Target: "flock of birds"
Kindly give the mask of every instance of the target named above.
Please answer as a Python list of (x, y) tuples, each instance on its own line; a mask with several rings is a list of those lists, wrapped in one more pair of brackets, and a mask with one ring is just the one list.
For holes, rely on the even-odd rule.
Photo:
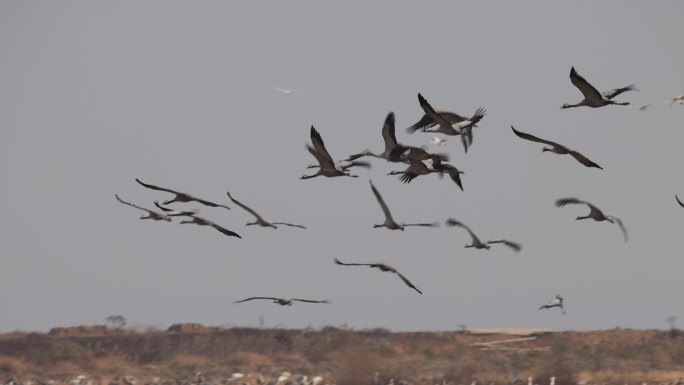
[[(391, 172), (387, 175), (399, 175), (399, 180), (406, 184), (421, 176), (436, 174), (440, 177), (447, 175), (463, 191), (463, 184), (461, 179), (462, 171), (450, 164), (448, 154), (429, 152), (426, 146), (419, 147), (404, 145), (397, 141), (395, 133), (395, 115), (390, 111), (385, 120), (381, 131), (385, 146), (383, 152), (377, 153), (367, 150), (335, 160), (331, 156), (325, 146), (322, 136), (312, 124), (310, 131), (311, 144), (305, 146), (318, 163), (309, 165), (307, 169), (317, 169), (316, 173), (300, 176), (303, 180), (321, 176), (358, 178), (350, 172), (353, 167), (371, 168), (371, 163), (360, 159), (366, 157), (374, 157), (389, 162), (407, 165), (405, 169)], [(418, 100), (424, 114), (417, 122), (405, 130), (408, 135), (418, 132), (434, 133), (450, 136), (459, 136), (465, 153), (473, 144), (474, 130), (486, 115), (485, 108), (479, 108), (469, 117), (448, 111), (436, 110), (419, 92)], [(179, 202), (195, 202), (205, 206), (230, 210), (229, 206), (199, 198), (189, 194), (136, 180), (139, 184), (148, 189), (174, 194), (174, 198), (160, 203), (155, 200), (154, 205), (158, 210), (147, 208), (125, 201), (115, 194), (116, 199), (121, 203), (146, 212), (141, 218), (159, 221), (171, 221), (175, 217), (187, 218), (178, 223), (212, 227), (226, 236), (242, 238), (239, 234), (198, 215), (198, 210), (182, 211), (171, 209), (168, 205)], [(585, 106), (595, 108), (613, 105), (626, 106), (630, 102), (619, 102), (613, 99), (627, 91), (637, 90), (633, 84), (601, 93), (571, 67), (570, 81), (582, 94), (584, 98), (575, 104), (564, 103), (562, 109)], [(520, 131), (511, 126), (514, 135), (524, 140), (544, 144), (543, 152), (550, 152), (560, 155), (569, 155), (587, 168), (603, 168), (581, 153), (558, 143)], [(590, 219), (616, 224), (622, 232), (625, 243), (628, 239), (628, 232), (622, 221), (616, 216), (606, 214), (593, 204), (575, 197), (567, 197), (556, 200), (555, 207), (580, 204), (588, 206), (590, 212), (584, 216), (577, 216), (577, 220)], [(453, 218), (447, 218), (446, 226), (466, 229), (472, 241), (464, 247), (489, 250), (491, 245), (502, 244), (519, 253), (523, 247), (518, 243), (504, 239), (482, 241), (468, 226)], [(380, 192), (370, 180), (371, 190), (384, 214), (384, 222), (373, 226), (402, 231), (411, 226), (437, 227), (439, 223), (403, 223), (395, 220)], [(253, 215), (255, 220), (246, 224), (276, 229), (280, 225), (306, 229), (303, 225), (279, 221), (268, 221), (253, 209), (237, 200), (227, 191), (229, 201)], [(339, 266), (364, 266), (395, 274), (410, 288), (422, 295), (421, 290), (395, 268), (383, 263), (347, 263), (334, 258), (334, 263)], [(240, 303), (256, 300), (269, 300), (281, 306), (291, 306), (294, 302), (328, 304), (330, 300), (315, 300), (299, 298), (285, 298), (262, 296), (255, 296), (236, 301)], [(559, 308), (564, 315), (563, 299), (559, 294), (538, 309)], [(684, 94), (669, 100), (670, 105), (684, 105)], [(429, 143), (443, 146), (447, 140), (435, 136)], [(292, 95), (299, 90), (274, 88), (285, 95)], [(684, 203), (675, 195), (678, 204), (684, 207)], [(650, 105), (637, 108), (642, 111), (647, 109)]]

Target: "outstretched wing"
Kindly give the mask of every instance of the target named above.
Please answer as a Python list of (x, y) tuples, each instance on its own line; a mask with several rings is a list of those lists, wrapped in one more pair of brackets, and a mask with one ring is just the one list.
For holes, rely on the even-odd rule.
[(223, 227), (212, 222), (210, 225), (211, 226), (220, 232), (226, 235), (236, 237), (241, 239), (241, 236), (238, 234)]
[(399, 277), (406, 285), (415, 290), (420, 294), (422, 294), (422, 291), (420, 290), (403, 275), (397, 271), (395, 270), (394, 269), (394, 273), (398, 275)]
[(602, 167), (590, 160), (582, 154), (576, 151), (573, 150), (568, 153), (579, 162), (587, 167), (592, 167), (602, 169)]
[(316, 152), (328, 162), (332, 165), (334, 163), (330, 155), (325, 147), (323, 140), (319, 132), (315, 129), (312, 124), (310, 132), (310, 137)]
[(145, 211), (151, 214), (155, 214), (153, 211), (134, 204), (123, 200), (117, 195), (119, 194), (115, 194), (116, 199), (121, 203), (125, 204), (138, 209), (141, 210)]
[(334, 263), (345, 266), (372, 266), (375, 264), (363, 263), (345, 263), (336, 258), (334, 258)]
[(230, 210), (231, 208), (227, 206), (221, 204), (217, 204), (213, 202), (198, 198), (194, 197), (192, 197), (193, 200), (197, 202), (206, 206), (213, 207), (221, 207)]
[(450, 127), (453, 125), (447, 119), (440, 114), (435, 111), (434, 109), (420, 93), (418, 93), (418, 99), (421, 107), (428, 116), (435, 122), (440, 125), (447, 126), (445, 127)]
[(307, 144), (306, 147), (309, 152), (316, 158), (319, 164), (322, 169), (335, 169), (334, 164), (330, 158), (329, 155), (325, 157), (325, 154), (321, 154), (314, 148)]
[(329, 300), (319, 300), (321, 301), (315, 300), (311, 300), (295, 298), (292, 298), (291, 301), (295, 301), (309, 303), (316, 303), (329, 304), (332, 302)]
[(272, 224), (277, 225), (283, 225), (292, 227), (296, 227), (304, 229), (306, 229), (306, 227), (302, 225), (286, 223), (284, 222), (271, 222)]
[(395, 116), (393, 112), (390, 112), (387, 116), (384, 123), (382, 131), (382, 135), (385, 145), (385, 151), (389, 153), (393, 149), (397, 146), (397, 142), (395, 134)]
[(149, 189), (161, 191), (163, 191), (175, 194), (183, 195), (183, 193), (167, 188), (160, 187), (142, 182), (142, 181), (137, 178), (135, 178), (136, 181), (143, 186)]
[(381, 207), (383, 211), (385, 218), (389, 221), (393, 221), (393, 219), (389, 210), (378, 190), (375, 187), (372, 182), (373, 181), (369, 181), (371, 186), (372, 191)]
[(562, 198), (555, 201), (555, 207), (563, 207), (568, 204), (585, 204), (590, 206), (591, 205), (587, 202), (576, 198)]
[(198, 210), (184, 211), (178, 211), (162, 206), (159, 202), (155, 200), (154, 203), (156, 207), (162, 210), (166, 213), (167, 216), (193, 216), (199, 212)]
[(438, 171), (443, 172), (447, 172), (452, 180), (457, 184), (459, 188), (463, 191), (463, 187), (462, 182), (460, 178), (461, 171), (460, 171), (455, 167), (451, 165), (442, 163), (440, 163), (436, 168)]
[(234, 199), (228, 191), (227, 195), (231, 201), (248, 212), (254, 216), (258, 219), (262, 219), (260, 215), (255, 211), (249, 207)]
[(604, 92), (602, 95), (606, 98), (608, 99), (612, 99), (617, 96), (624, 92), (632, 90), (638, 90), (633, 83), (628, 86)]
[(279, 298), (271, 297), (251, 297), (241, 300), (233, 302), (235, 303), (240, 303), (255, 300), (260, 299), (275, 300), (279, 300)]
[(500, 243), (504, 244), (512, 249), (516, 252), (517, 252), (521, 251), (522, 247), (519, 243), (517, 243), (503, 239), (499, 240), (495, 240), (489, 241), (486, 243), (491, 244), (496, 243)]
[(446, 224), (450, 227), (455, 227), (453, 226), (461, 227), (467, 230), (471, 237), (473, 241), (473, 243), (482, 243), (476, 235), (472, 232), (470, 228), (459, 221), (456, 220), (452, 218), (448, 218), (446, 222)]
[(437, 222), (433, 222), (431, 223), (414, 223), (408, 224), (404, 223), (401, 225), (405, 227), (412, 226), (431, 227), (439, 227), (439, 223)]
[(675, 195), (676, 200), (680, 206), (684, 208), (684, 203), (679, 199), (677, 195)]
[(623, 223), (620, 219), (616, 217), (611, 215), (610, 218), (611, 219), (615, 221), (615, 222), (619, 227), (623, 234), (625, 242), (629, 241), (628, 240), (628, 233), (626, 228)]
[(599, 91), (595, 88), (581, 76), (577, 73), (573, 66), (570, 73), (570, 77), (572, 84), (576, 86), (582, 93), (586, 99), (594, 99), (599, 100), (603, 99), (603, 98)]
[(537, 142), (553, 146), (554, 147), (565, 147), (555, 142), (543, 139), (540, 138), (527, 133), (516, 130), (512, 125), (511, 128), (516, 136), (526, 140)]

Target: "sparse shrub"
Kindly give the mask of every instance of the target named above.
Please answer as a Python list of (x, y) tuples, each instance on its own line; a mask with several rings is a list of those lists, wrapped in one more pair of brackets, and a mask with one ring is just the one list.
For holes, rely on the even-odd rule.
[(0, 373), (7, 374), (12, 374), (17, 373), (24, 368), (24, 363), (20, 359), (13, 357), (8, 356), (0, 355)]
[(546, 385), (551, 377), (555, 377), (555, 385), (576, 385), (578, 381), (576, 373), (559, 357), (555, 357), (545, 365), (539, 375), (537, 376), (539, 379), (538, 383)]
[(341, 385), (358, 385), (371, 384), (373, 379), (374, 373), (378, 370), (377, 359), (375, 356), (362, 351), (351, 350), (336, 352), (334, 361), (338, 363), (338, 371), (336, 380), (336, 384)]
[(127, 324), (127, 320), (121, 315), (111, 315), (104, 319), (105, 320), (109, 326), (118, 329), (123, 327)]
[(49, 340), (46, 347), (40, 351), (36, 358), (37, 362), (42, 365), (54, 365), (61, 361), (65, 361), (77, 363), (86, 363), (91, 357), (91, 353), (88, 349), (73, 341), (64, 339)]

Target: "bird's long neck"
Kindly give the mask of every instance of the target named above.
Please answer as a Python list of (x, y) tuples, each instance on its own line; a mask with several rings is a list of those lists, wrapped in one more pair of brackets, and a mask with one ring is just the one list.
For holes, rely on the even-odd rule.
[(309, 175), (303, 175), (299, 178), (302, 179), (308, 179), (313, 178), (319, 175), (318, 172), (317, 174)]
[(580, 220), (592, 218), (591, 217), (590, 215), (585, 215), (587, 216), (578, 216), (576, 219), (576, 220)]
[(570, 108), (583, 106), (584, 105), (584, 101), (574, 104), (565, 103), (561, 108), (561, 109), (565, 109)]

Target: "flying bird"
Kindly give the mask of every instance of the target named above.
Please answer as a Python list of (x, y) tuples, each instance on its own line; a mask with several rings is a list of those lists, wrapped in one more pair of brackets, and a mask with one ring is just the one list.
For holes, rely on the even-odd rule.
[[(471, 118), (464, 117), (452, 112), (437, 112), (419, 92), (418, 97), (419, 103), (425, 114), (417, 123), (406, 129), (407, 133), (411, 134), (420, 129), (424, 132), (438, 132), (447, 135), (462, 135), (461, 139), (464, 147), (466, 153), (468, 148), (472, 143), (472, 129), (486, 115), (486, 110), (482, 108), (478, 108)], [(435, 129), (431, 130), (427, 129), (436, 125), (439, 126)]]
[(178, 216), (190, 216), (195, 215), (196, 211), (173, 211), (168, 212), (165, 210), (161, 212), (157, 212), (134, 204), (123, 200), (115, 193), (115, 198), (121, 203), (147, 212), (147, 214), (140, 217), (142, 219), (162, 220), (171, 222), (171, 217)]
[(353, 160), (362, 156), (370, 156), (390, 161), (390, 155), (397, 146), (398, 144), (395, 133), (395, 116), (393, 112), (389, 112), (384, 122), (383, 127), (381, 132), (385, 146), (384, 151), (377, 155), (368, 149), (358, 154), (350, 156), (351, 160)]
[(147, 184), (136, 178), (135, 180), (140, 184), (145, 187), (154, 190), (163, 191), (175, 194), (174, 198), (170, 200), (164, 201), (163, 204), (166, 205), (176, 202), (190, 202), (194, 201), (209, 207), (221, 207), (230, 210), (230, 207), (224, 205), (218, 204), (202, 199), (198, 198), (186, 193), (180, 192), (167, 188), (159, 187), (151, 184)]
[(254, 300), (262, 299), (271, 300), (275, 303), (282, 306), (291, 306), (294, 302), (315, 303), (328, 304), (332, 303), (328, 300), (320, 300), (322, 301), (304, 299), (296, 298), (288, 299), (273, 297), (250, 297), (245, 299), (233, 302), (236, 303), (241, 303)]
[(530, 134), (522, 132), (517, 130), (512, 126), (511, 127), (514, 133), (514, 134), (523, 139), (540, 143), (546, 144), (552, 146), (551, 148), (545, 146), (542, 150), (542, 152), (550, 151), (551, 152), (562, 155), (565, 154), (569, 154), (579, 162), (587, 167), (593, 167), (601, 169), (603, 168), (578, 152), (570, 149), (566, 147), (555, 142), (539, 138)]
[(447, 140), (442, 138), (437, 137), (433, 137), (430, 141), (429, 143), (441, 146), (446, 146), (446, 144)]
[(674, 104), (684, 105), (684, 95), (675, 96), (675, 97), (669, 101), (665, 101), (665, 103), (669, 103), (671, 108)]
[(566, 312), (563, 305), (563, 299), (560, 295), (556, 295), (556, 297), (542, 306), (540, 306), (538, 310), (547, 309), (556, 307), (560, 308), (563, 314), (566, 314)]
[(578, 103), (574, 104), (565, 103), (561, 108), (564, 109), (574, 107), (586, 106), (594, 108), (610, 105), (629, 105), (629, 102), (618, 102), (611, 100), (625, 91), (636, 90), (636, 88), (633, 84), (620, 88), (607, 91), (602, 94), (581, 76), (576, 71), (572, 66), (570, 74), (571, 83), (578, 88), (584, 96), (584, 99)]
[(339, 265), (346, 266), (368, 266), (372, 268), (377, 268), (384, 272), (390, 272), (395, 274), (399, 276), (399, 277), (406, 285), (415, 290), (422, 295), (422, 292), (415, 286), (404, 276), (392, 267), (385, 264), (379, 263), (343, 263), (338, 259), (334, 257), (334, 262)]
[(628, 234), (627, 230), (620, 219), (614, 216), (610, 215), (606, 215), (599, 209), (595, 206), (586, 201), (580, 200), (576, 198), (563, 198), (559, 199), (555, 202), (555, 206), (559, 208), (564, 206), (568, 204), (583, 204), (587, 205), (590, 209), (590, 213), (585, 216), (578, 216), (575, 220), (581, 220), (590, 218), (596, 221), (606, 221), (612, 223), (617, 224), (622, 232), (623, 233), (625, 242), (627, 242), (628, 238)]
[(489, 250), (491, 244), (501, 243), (509, 247), (515, 251), (515, 252), (519, 252), (522, 248), (520, 244), (503, 239), (497, 240), (491, 240), (486, 242), (482, 242), (472, 231), (469, 227), (456, 220), (452, 218), (448, 218), (446, 222), (447, 225), (451, 227), (457, 226), (466, 229), (470, 235), (472, 239), (471, 244), (464, 245), (467, 248), (485, 249)]
[(181, 224), (195, 224), (201, 226), (209, 226), (226, 235), (241, 238), (240, 235), (221, 226), (220, 226), (213, 222), (204, 218), (193, 215), (191, 220), (185, 220), (178, 223)]
[(636, 111), (646, 111), (653, 105), (651, 104), (646, 104), (648, 105), (643, 105), (635, 108)]
[(275, 90), (280, 92), (285, 95), (293, 95), (294, 93), (299, 91), (299, 89), (287, 89), (278, 87), (274, 87)]
[(677, 195), (675, 195), (676, 200), (680, 206), (684, 208), (684, 203), (679, 199)]
[(410, 224), (402, 223), (400, 224), (395, 222), (388, 208), (379, 192), (370, 180), (371, 189), (382, 209), (385, 217), (385, 220), (383, 224), (378, 224), (373, 226), (374, 228), (385, 227), (391, 230), (400, 230), (404, 231), (404, 228), (410, 226), (420, 226), (435, 227), (439, 224), (435, 223), (422, 223)]
[(346, 176), (351, 177), (359, 177), (356, 175), (350, 175), (346, 168), (356, 165), (365, 165), (369, 167), (370, 165), (364, 162), (357, 162), (346, 167), (336, 164), (332, 159), (325, 146), (322, 138), (312, 124), (310, 132), (310, 135), (313, 147), (307, 144), (307, 149), (317, 160), (319, 164), (319, 169), (317, 173), (312, 175), (304, 175), (299, 179), (310, 179), (322, 175), (328, 177)]
[(296, 224), (292, 224), (284, 222), (274, 222), (268, 221), (264, 219), (255, 211), (249, 207), (240, 202), (236, 200), (227, 192), (228, 197), (231, 201), (251, 214), (255, 217), (255, 221), (246, 223), (246, 226), (253, 225), (258, 225), (264, 227), (270, 227), (277, 230), (277, 225), (283, 225), (305, 229), (307, 227), (300, 225)]
[(452, 165), (442, 162), (446, 161), (447, 157), (440, 154), (431, 154), (421, 148), (415, 147), (398, 145), (390, 156), (390, 159), (403, 161), (409, 163), (409, 167), (403, 171), (392, 171), (387, 175), (402, 175), (398, 178), (405, 183), (410, 183), (412, 180), (421, 175), (427, 175), (431, 173), (437, 173), (441, 176), (446, 173), (459, 187), (463, 191), (460, 175), (464, 173)]

